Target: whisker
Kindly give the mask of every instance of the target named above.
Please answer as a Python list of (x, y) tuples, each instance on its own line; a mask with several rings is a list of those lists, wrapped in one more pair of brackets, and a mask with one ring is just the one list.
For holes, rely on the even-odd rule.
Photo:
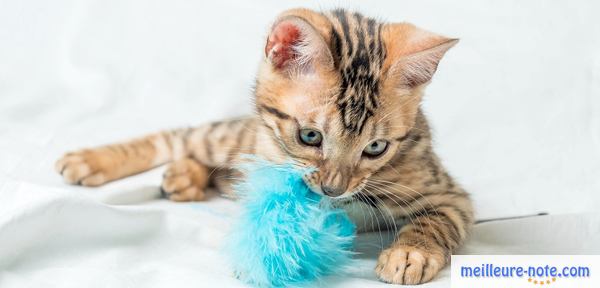
[[(416, 217), (420, 225), (419, 225), (423, 230), (423, 226), (421, 222), (421, 217), (429, 215), (428, 209), (416, 198), (404, 192), (405, 191), (396, 190), (397, 192), (402, 193), (406, 196), (412, 199), (409, 199), (422, 207), (422, 211), (426, 213), (420, 217)], [(397, 185), (405, 189), (410, 190), (419, 195), (423, 196), (421, 193), (407, 186), (397, 183), (383, 180), (375, 179), (371, 179), (373, 184), (386, 185)], [(421, 197), (428, 202), (429, 202), (429, 206), (437, 216), (440, 216), (436, 208), (426, 197)], [(412, 221), (413, 214), (415, 210), (411, 209), (412, 211), (408, 216)], [(433, 230), (434, 236), (439, 237), (440, 236), (437, 231)], [(411, 208), (407, 201), (403, 203)], [(399, 200), (400, 198), (396, 195), (392, 193), (390, 194), (396, 196)], [(379, 181), (381, 183), (376, 183)], [(388, 192), (390, 191), (385, 191)]]
[[(383, 201), (384, 200), (379, 199), (376, 195), (366, 188), (365, 189), (364, 191), (375, 198), (387, 211), (387, 212), (390, 217), (394, 227), (394, 233), (395, 235), (398, 231), (398, 226), (395, 220), (396, 217), (393, 214), (389, 208), (390, 207), (387, 207)], [(382, 212), (380, 207), (378, 205), (378, 209)]]
[[(383, 238), (381, 234), (381, 228), (378, 220), (372, 207), (370, 206), (368, 206), (369, 210), (368, 210), (371, 220), (371, 225), (372, 229), (375, 229), (375, 223), (373, 219), (377, 220), (377, 227), (381, 246), (383, 246)], [(368, 199), (364, 198), (364, 195), (362, 195), (356, 194), (360, 196), (358, 197), (363, 197), (362, 199), (366, 201), (368, 201)]]
[[(377, 186), (373, 185), (369, 183), (373, 189), (375, 189), (380, 192), (385, 193), (381, 196), (384, 196), (393, 201), (396, 206), (403, 210), (407, 209), (411, 211), (405, 211), (406, 215), (410, 215), (413, 213), (412, 208), (413, 207), (408, 206), (406, 201), (397, 195), (394, 194)], [(410, 216), (408, 218), (412, 225), (418, 226)], [(407, 206), (400, 205), (395, 199), (394, 199), (390, 196), (392, 196), (397, 197), (395, 198)], [(423, 227), (421, 221), (420, 223), (420, 219), (416, 219), (419, 223), (418, 225), (419, 227)], [(379, 195), (374, 195), (377, 196)]]

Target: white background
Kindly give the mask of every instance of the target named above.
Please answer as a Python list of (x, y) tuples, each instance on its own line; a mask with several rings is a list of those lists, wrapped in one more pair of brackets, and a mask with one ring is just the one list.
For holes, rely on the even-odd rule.
[[(595, 210), (600, 201), (600, 23), (595, 15), (600, 7), (593, 1), (379, 1), (349, 2), (305, 1), (1, 1), (0, 8), (0, 122), (1, 173), (18, 178), (26, 177), (55, 183), (59, 180), (50, 169), (52, 162), (65, 150), (113, 141), (164, 128), (195, 124), (224, 117), (251, 113), (251, 89), (257, 64), (261, 57), (268, 25), (280, 10), (301, 5), (317, 8), (338, 6), (352, 8), (387, 21), (408, 21), (435, 32), (462, 39), (446, 56), (426, 95), (424, 107), (434, 127), (436, 147), (450, 171), (474, 196), (480, 217), (546, 212), (559, 213)], [(32, 157), (33, 149), (48, 149), (38, 154)]]
[[(99, 189), (67, 187), (53, 171), (53, 162), (67, 150), (110, 142), (165, 128), (190, 125), (251, 112), (251, 90), (257, 64), (262, 56), (267, 27), (282, 9), (300, 6), (324, 9), (337, 6), (354, 9), (386, 21), (409, 21), (423, 28), (462, 40), (444, 58), (425, 97), (424, 108), (433, 125), (436, 148), (449, 170), (474, 196), (478, 219), (546, 212), (557, 214), (597, 211), (600, 200), (600, 21), (597, 16), (600, 6), (597, 1), (474, 1), (231, 1), (152, 1), (98, 0), (16, 1), (0, 0), (0, 203), (0, 214), (11, 222), (20, 214), (13, 204), (39, 201), (37, 191), (59, 189), (62, 195), (82, 195), (109, 203), (133, 203), (156, 197), (160, 180), (160, 170), (117, 182)], [(204, 205), (215, 211), (230, 204), (214, 199)], [(154, 201), (165, 207), (185, 207)]]

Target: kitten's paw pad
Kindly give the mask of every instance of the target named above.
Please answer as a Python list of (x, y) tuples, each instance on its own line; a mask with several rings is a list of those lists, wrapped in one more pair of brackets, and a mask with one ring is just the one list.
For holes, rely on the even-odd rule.
[(208, 172), (206, 168), (195, 161), (190, 159), (185, 159), (174, 162), (169, 166), (164, 174), (161, 187), (161, 191), (166, 198), (175, 201), (199, 201), (205, 198), (204, 188), (207, 186)]
[(403, 246), (392, 247), (381, 252), (375, 271), (378, 278), (383, 281), (388, 283), (410, 285), (414, 285), (428, 282), (444, 267), (444, 256), (440, 254), (436, 254), (429, 252), (424, 249), (416, 247), (401, 245)]
[(65, 181), (71, 184), (76, 184), (86, 186), (97, 186), (103, 184), (108, 181), (107, 175), (100, 166), (101, 160), (101, 156), (96, 154), (92, 151), (83, 150), (83, 151), (68, 153), (56, 162), (55, 167), (56, 171), (61, 175)]

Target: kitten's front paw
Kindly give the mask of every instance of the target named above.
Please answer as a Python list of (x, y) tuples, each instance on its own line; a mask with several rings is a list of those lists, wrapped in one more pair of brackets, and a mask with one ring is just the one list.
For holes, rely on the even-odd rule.
[(164, 174), (161, 190), (165, 197), (174, 201), (199, 201), (204, 199), (205, 195), (204, 189), (206, 188), (208, 181), (208, 171), (205, 166), (191, 159), (183, 159), (171, 163)]
[(387, 283), (411, 285), (424, 283), (429, 281), (445, 266), (445, 259), (443, 253), (437, 253), (413, 246), (401, 245), (389, 248), (381, 252), (375, 271), (379, 279)]
[(61, 175), (65, 181), (71, 184), (76, 184), (86, 186), (98, 186), (107, 182), (110, 180), (108, 176), (106, 166), (108, 159), (98, 152), (93, 150), (80, 150), (82, 151), (72, 152), (66, 154), (56, 162), (55, 167), (56, 171)]

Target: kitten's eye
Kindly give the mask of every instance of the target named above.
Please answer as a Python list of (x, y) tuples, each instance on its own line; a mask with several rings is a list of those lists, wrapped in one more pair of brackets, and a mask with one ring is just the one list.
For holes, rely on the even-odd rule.
[(363, 155), (367, 157), (373, 158), (378, 156), (382, 154), (386, 151), (388, 144), (388, 142), (384, 140), (376, 140), (371, 142), (367, 145), (363, 151)]
[(322, 141), (322, 135), (319, 131), (312, 129), (308, 128), (304, 128), (299, 131), (299, 137), (302, 143), (311, 146), (320, 146)]

